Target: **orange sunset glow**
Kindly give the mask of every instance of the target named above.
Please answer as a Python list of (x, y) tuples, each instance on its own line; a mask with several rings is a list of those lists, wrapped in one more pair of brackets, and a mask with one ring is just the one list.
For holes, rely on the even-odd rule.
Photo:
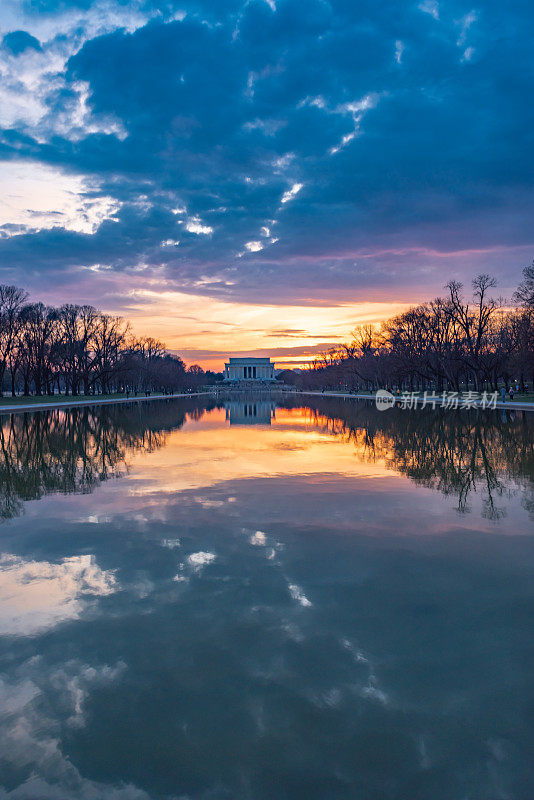
[(133, 294), (126, 313), (136, 333), (150, 331), (151, 335), (164, 341), (170, 350), (178, 353), (189, 363), (197, 363), (205, 369), (221, 371), (228, 356), (270, 356), (278, 368), (293, 367), (304, 367), (311, 362), (316, 354), (349, 339), (351, 330), (362, 324), (375, 324), (405, 309), (408, 304), (379, 302), (344, 303), (337, 305), (312, 306), (253, 304), (221, 301), (202, 296), (188, 295), (176, 292), (157, 293), (145, 291)]

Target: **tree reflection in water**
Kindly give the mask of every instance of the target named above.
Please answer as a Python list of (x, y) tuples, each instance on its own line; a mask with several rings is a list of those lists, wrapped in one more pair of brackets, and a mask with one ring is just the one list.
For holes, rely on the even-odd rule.
[(62, 409), (11, 415), (0, 418), (0, 520), (11, 519), (23, 513), (23, 502), (37, 499), (49, 493), (90, 493), (100, 482), (119, 476), (128, 470), (128, 455), (136, 451), (150, 451), (164, 446), (169, 431), (180, 428), (188, 417), (199, 419), (211, 406), (191, 398), (186, 404), (179, 400)]
[[(483, 493), (483, 516), (497, 520), (503, 513), (498, 499), (517, 490), (522, 492), (522, 504), (534, 517), (534, 414), (526, 412), (496, 412), (471, 410), (445, 411), (428, 409), (409, 411), (396, 408), (383, 412), (370, 403), (325, 398), (309, 404), (310, 422), (332, 435), (342, 436), (355, 445), (357, 456), (364, 461), (382, 461), (390, 468), (407, 476), (419, 484), (458, 498), (458, 511), (469, 512), (469, 497), (475, 492)], [(285, 407), (298, 407), (293, 403), (285, 403)]]
[[(503, 514), (498, 499), (520, 491), (522, 505), (534, 517), (534, 415), (525, 412), (441, 411), (428, 409), (415, 411), (389, 410), (381, 413), (370, 403), (323, 398), (305, 403), (288, 400), (279, 404), (287, 408), (301, 408), (309, 423), (354, 445), (357, 457), (363, 461), (380, 461), (419, 484), (458, 498), (458, 511), (468, 513), (470, 496), (477, 491), (483, 498), (483, 516), (496, 520)], [(23, 502), (37, 499), (49, 493), (88, 493), (102, 481), (119, 476), (128, 470), (128, 455), (138, 451), (149, 451), (165, 446), (168, 433), (181, 427), (187, 419), (198, 420), (216, 405), (215, 401), (191, 398), (186, 401), (176, 400), (64, 409), (12, 415), (0, 418), (0, 520), (12, 519), (23, 512)]]

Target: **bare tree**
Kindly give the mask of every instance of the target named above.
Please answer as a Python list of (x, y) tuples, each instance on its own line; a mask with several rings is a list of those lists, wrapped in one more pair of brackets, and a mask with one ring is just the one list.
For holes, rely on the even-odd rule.
[(383, 323), (380, 329), (367, 325), (356, 328), (350, 342), (316, 356), (311, 369), (304, 371), (299, 378), (300, 385), (331, 387), (342, 385), (355, 389), (385, 387), (415, 390), (428, 388), (461, 390), (471, 387), (479, 391), (485, 388), (497, 389), (500, 382), (507, 388), (513, 380), (525, 384), (527, 374), (534, 380), (534, 263), (523, 271), (524, 280), (513, 297), (521, 306), (512, 311), (503, 300), (496, 301), (490, 294), (497, 282), (487, 274), (477, 275), (472, 282), (472, 300), (465, 300), (462, 283), (451, 281), (447, 284), (448, 295), (414, 307)]
[(513, 297), (514, 302), (525, 310), (534, 311), (534, 260), (531, 264), (523, 269), (523, 280), (514, 294)]
[(3, 396), (3, 383), (5, 374), (16, 346), (20, 325), (20, 312), (27, 298), (27, 293), (23, 290), (11, 285), (0, 285), (0, 396)]

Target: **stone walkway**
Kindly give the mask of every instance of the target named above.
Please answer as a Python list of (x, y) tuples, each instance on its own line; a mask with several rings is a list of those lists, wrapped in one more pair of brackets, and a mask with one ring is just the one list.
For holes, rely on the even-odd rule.
[(148, 396), (136, 396), (98, 399), (98, 395), (91, 399), (78, 400), (71, 398), (69, 399), (27, 403), (20, 403), (9, 405), (0, 405), (0, 413), (11, 413), (21, 411), (33, 411), (57, 408), (82, 407), (97, 405), (124, 403), (144, 402), (154, 400), (169, 400), (181, 398), (189, 398), (213, 394), (210, 392), (197, 392), (193, 393), (185, 393), (169, 395), (159, 394), (152, 394)]
[[(309, 395), (320, 397), (334, 397), (340, 399), (355, 399), (371, 401), (375, 402), (375, 394), (369, 394), (340, 393), (331, 391), (320, 392), (313, 391), (286, 392), (292, 396)], [(529, 410), (534, 411), (534, 403), (530, 402), (512, 401), (508, 400), (504, 403), (500, 400), (498, 400), (495, 407), (498, 409), (513, 410)], [(435, 399), (436, 405), (442, 405), (448, 402), (438, 397)], [(474, 404), (479, 408), (486, 410), (491, 410), (479, 403)], [(422, 402), (423, 398), (419, 396), (418, 408), (422, 408)], [(395, 395), (396, 405), (399, 405), (401, 397)], [(432, 406), (434, 399), (427, 402), (427, 407)], [(458, 409), (461, 409), (461, 398), (460, 396)]]

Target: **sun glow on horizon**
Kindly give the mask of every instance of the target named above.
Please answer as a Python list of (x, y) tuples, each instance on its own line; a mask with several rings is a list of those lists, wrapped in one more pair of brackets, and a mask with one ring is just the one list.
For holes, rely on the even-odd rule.
[(120, 313), (131, 320), (133, 329), (138, 336), (150, 330), (150, 335), (165, 342), (168, 349), (183, 357), (187, 364), (196, 363), (206, 369), (221, 371), (228, 356), (269, 356), (278, 367), (304, 367), (312, 361), (316, 354), (350, 339), (350, 332), (360, 324), (376, 324), (405, 309), (408, 305), (404, 303), (370, 302), (349, 303), (316, 306), (280, 305), (228, 302), (207, 297), (176, 292), (158, 292), (146, 290), (133, 291), (126, 306)]

